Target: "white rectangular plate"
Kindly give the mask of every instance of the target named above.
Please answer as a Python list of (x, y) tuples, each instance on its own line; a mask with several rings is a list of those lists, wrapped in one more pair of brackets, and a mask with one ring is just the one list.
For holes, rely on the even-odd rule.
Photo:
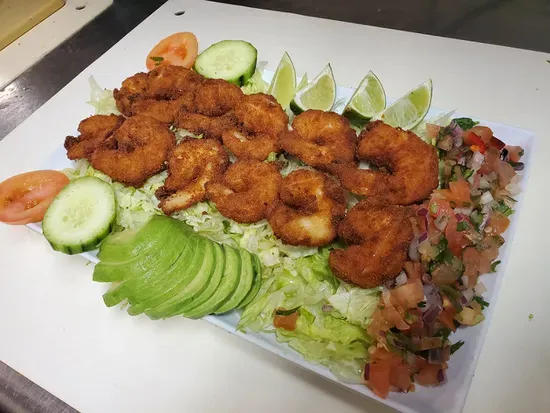
[[(484, 339), (488, 330), (494, 307), (506, 268), (510, 245), (516, 230), (517, 219), (523, 203), (523, 194), (528, 178), (535, 139), (531, 132), (505, 125), (479, 120), (481, 124), (489, 126), (502, 141), (511, 145), (520, 145), (526, 150), (523, 159), (526, 165), (521, 183), (523, 191), (517, 198), (517, 203), (510, 227), (504, 237), (507, 241), (501, 249), (499, 258), (502, 262), (499, 266), (497, 273), (483, 276), (482, 280), (488, 290), (483, 296), (491, 305), (485, 312), (486, 320), (478, 326), (461, 329), (451, 337), (453, 341), (464, 340), (466, 344), (451, 358), (447, 372), (448, 383), (438, 388), (425, 388), (418, 386), (416, 392), (407, 394), (393, 393), (385, 400), (379, 399), (364, 385), (351, 385), (338, 382), (327, 368), (304, 361), (300, 354), (291, 349), (285, 344), (278, 343), (273, 334), (253, 333), (244, 334), (235, 330), (240, 316), (234, 311), (222, 316), (208, 316), (203, 319), (226, 331), (239, 336), (300, 366), (359, 393), (377, 400), (404, 413), (459, 413), (463, 408)], [(61, 144), (58, 149), (45, 160), (44, 169), (61, 169), (71, 167), (73, 163), (67, 159), (65, 151)], [(346, 102), (352, 95), (354, 89), (337, 87), (337, 102)], [(93, 263), (98, 262), (95, 252), (80, 254)], [(426, 118), (435, 117), (446, 112), (432, 108)], [(40, 224), (30, 224), (29, 227), (36, 231), (41, 232)], [(263, 77), (269, 81), (272, 77), (274, 72), (266, 71)], [(83, 101), (87, 100), (88, 96), (74, 96), (74, 100)], [(101, 86), (113, 89), (117, 84), (105, 85), (99, 80)], [(67, 134), (71, 133), (75, 126), (68, 125)], [(132, 73), (124, 73), (121, 77), (128, 76)], [(456, 113), (455, 117), (462, 116)]]

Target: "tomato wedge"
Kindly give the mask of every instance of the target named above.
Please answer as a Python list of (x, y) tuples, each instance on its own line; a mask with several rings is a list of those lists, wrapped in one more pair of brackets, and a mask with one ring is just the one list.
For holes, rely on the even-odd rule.
[(40, 170), (21, 174), (12, 177), (0, 183), (0, 222), (12, 225), (21, 225), (41, 221), (43, 218), (47, 209), (61, 189), (69, 183), (69, 178), (61, 172), (53, 170)]
[(163, 39), (151, 50), (146, 59), (146, 66), (149, 71), (160, 65), (173, 65), (182, 66), (187, 68), (191, 68), (195, 62), (198, 54), (198, 41), (194, 34), (190, 32), (179, 32), (171, 35)]

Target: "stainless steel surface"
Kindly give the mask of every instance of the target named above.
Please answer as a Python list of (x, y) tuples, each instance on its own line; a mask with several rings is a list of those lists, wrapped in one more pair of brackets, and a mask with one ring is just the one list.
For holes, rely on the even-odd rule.
[(29, 380), (2, 362), (0, 362), (0, 412), (4, 413), (76, 413), (77, 411), (62, 401)]

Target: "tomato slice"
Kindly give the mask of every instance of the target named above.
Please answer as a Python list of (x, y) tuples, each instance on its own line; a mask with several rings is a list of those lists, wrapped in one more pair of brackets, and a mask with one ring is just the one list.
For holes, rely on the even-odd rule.
[(61, 172), (53, 170), (40, 170), (21, 174), (12, 177), (0, 183), (0, 222), (12, 225), (21, 225), (33, 222), (38, 222), (42, 220), (47, 209), (61, 189), (69, 183), (69, 178)]
[(191, 68), (195, 62), (198, 52), (198, 41), (194, 34), (189, 32), (179, 32), (171, 35), (160, 41), (149, 53), (146, 60), (146, 66), (149, 71), (160, 65), (173, 65), (182, 66), (187, 68)]
[(281, 328), (285, 329), (289, 331), (293, 331), (296, 329), (296, 325), (298, 318), (298, 313), (297, 311), (289, 315), (275, 315), (273, 322), (274, 326), (277, 328)]

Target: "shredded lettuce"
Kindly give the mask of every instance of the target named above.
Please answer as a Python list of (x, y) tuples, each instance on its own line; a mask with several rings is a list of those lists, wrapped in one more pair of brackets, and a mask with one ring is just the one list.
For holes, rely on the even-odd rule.
[(241, 87), (241, 89), (245, 94), (262, 93), (266, 93), (268, 89), (269, 85), (263, 78), (263, 72), (267, 64), (267, 61), (259, 61), (255, 71), (252, 77), (248, 80), (246, 84)]
[(119, 115), (120, 113), (117, 108), (115, 99), (114, 99), (112, 90), (106, 89), (101, 88), (93, 76), (89, 76), (90, 94), (90, 99), (87, 103), (94, 107), (95, 111), (95, 114), (103, 114), (101, 115), (115, 114)]
[[(262, 263), (262, 286), (255, 299), (244, 309), (237, 327), (240, 331), (274, 332), (278, 341), (287, 344), (309, 361), (327, 366), (339, 379), (349, 382), (361, 382), (370, 339), (365, 330), (379, 301), (380, 289), (363, 290), (340, 281), (331, 273), (328, 263), (328, 255), (335, 245), (323, 248), (285, 245), (276, 237), (266, 220), (251, 224), (239, 224), (221, 215), (213, 203), (200, 202), (187, 209), (173, 214), (174, 218), (184, 221), (198, 233), (215, 241), (241, 247), (257, 255)], [(165, 171), (152, 177), (139, 189), (128, 187), (113, 181), (106, 175), (96, 170), (85, 159), (75, 163), (74, 168), (63, 171), (72, 179), (83, 176), (95, 176), (111, 184), (115, 191), (117, 202), (117, 229), (130, 229), (143, 223), (154, 214), (161, 214), (155, 192), (163, 183), (167, 175)], [(118, 113), (111, 91), (101, 89), (94, 79), (90, 78), (92, 91), (90, 104), (96, 108), (96, 113)], [(288, 309), (299, 308), (298, 322), (295, 330), (276, 329), (273, 324), (275, 312), (280, 308)], [(281, 173), (286, 176), (296, 169), (311, 169), (293, 156), (271, 154), (267, 162), (277, 161), (282, 164)], [(244, 93), (266, 92), (268, 84), (261, 77), (264, 64), (260, 63), (255, 74), (243, 88)], [(179, 141), (185, 137), (202, 138), (182, 129), (173, 129)], [(352, 205), (358, 200), (350, 195), (349, 200)]]

